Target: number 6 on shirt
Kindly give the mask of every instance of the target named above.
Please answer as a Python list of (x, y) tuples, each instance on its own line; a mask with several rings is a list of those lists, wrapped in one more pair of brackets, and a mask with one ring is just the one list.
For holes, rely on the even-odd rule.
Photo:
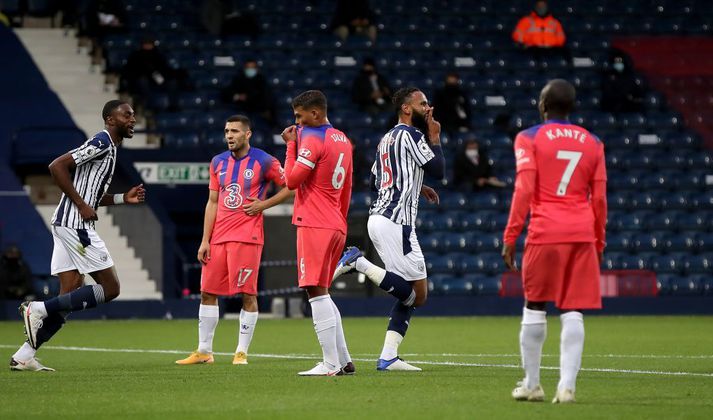
[(340, 153), (337, 163), (336, 163), (332, 178), (332, 186), (336, 189), (341, 189), (344, 184), (346, 177), (346, 172), (345, 168), (341, 166), (344, 157), (344, 153)]
[(567, 188), (576, 167), (580, 160), (582, 156), (582, 152), (559, 150), (556, 157), (560, 160), (565, 160), (569, 161), (560, 181), (557, 191), (557, 196), (563, 196), (566, 194)]

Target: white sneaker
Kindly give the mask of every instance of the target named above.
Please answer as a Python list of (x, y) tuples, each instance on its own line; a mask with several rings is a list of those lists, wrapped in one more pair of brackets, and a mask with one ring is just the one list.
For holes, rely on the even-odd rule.
[(328, 368), (323, 362), (319, 362), (315, 367), (307, 371), (298, 372), (298, 376), (336, 376), (340, 371), (340, 369), (335, 369), (333, 370)]
[(10, 366), (11, 371), (55, 371), (55, 369), (47, 367), (43, 365), (34, 357), (27, 361), (23, 362), (18, 361), (11, 357)]
[(575, 403), (575, 394), (573, 390), (569, 389), (565, 389), (563, 390), (558, 390), (555, 397), (552, 401), (553, 404), (562, 403)]
[(512, 396), (515, 400), (520, 401), (540, 402), (544, 400), (545, 395), (543, 390), (541, 386), (537, 385), (534, 389), (530, 389), (524, 386), (524, 382), (517, 382), (518, 386), (512, 390)]
[(18, 309), (24, 323), (24, 329), (29, 343), (32, 348), (37, 349), (37, 331), (43, 326), (43, 318), (34, 311), (31, 310), (32, 302), (23, 302)]
[(408, 363), (397, 357), (391, 360), (377, 359), (377, 371), (422, 371), (422, 369), (418, 367), (412, 365)]

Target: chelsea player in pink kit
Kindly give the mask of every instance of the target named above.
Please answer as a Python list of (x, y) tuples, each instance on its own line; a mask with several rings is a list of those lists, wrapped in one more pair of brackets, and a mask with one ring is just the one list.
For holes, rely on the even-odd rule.
[(252, 134), (250, 120), (241, 114), (227, 118), (224, 131), (229, 150), (214, 157), (210, 165), (209, 199), (205, 211), (203, 236), (197, 258), (203, 264), (201, 278), (201, 302), (199, 310), (199, 342), (197, 350), (184, 359), (175, 362), (180, 365), (213, 363), (213, 338), (219, 317), (218, 296), (231, 296), (237, 294), (242, 295), (243, 305), (241, 310), (237, 349), (232, 364), (247, 364), (247, 354), (258, 317), (257, 294), (257, 279), (263, 245), (263, 211), (282, 202), (292, 194), (286, 187), (266, 200), (267, 186), (271, 182), (280, 187), (285, 187), (284, 172), (278, 160), (260, 149), (251, 147), (249, 141)]
[(323, 92), (312, 90), (298, 95), (292, 103), (296, 124), (285, 129), (281, 134), (287, 145), (285, 167), (285, 175), (288, 188), (296, 190), (293, 219), (293, 224), (297, 226), (297, 249), (299, 286), (307, 292), (311, 306), (314, 325), (323, 353), (323, 360), (313, 369), (298, 373), (302, 376), (329, 376), (354, 373), (354, 368), (347, 347), (342, 326), (340, 313), (330, 296), (328, 290), (332, 282), (332, 274), (346, 240), (346, 218), (350, 202), (352, 182), (352, 144), (345, 134), (332, 126), (327, 119), (327, 102)]

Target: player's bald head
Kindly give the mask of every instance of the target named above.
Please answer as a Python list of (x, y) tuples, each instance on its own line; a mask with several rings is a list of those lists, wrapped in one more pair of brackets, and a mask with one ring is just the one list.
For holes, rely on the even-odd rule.
[(541, 92), (539, 105), (540, 111), (544, 118), (547, 113), (547, 118), (551, 118), (553, 115), (561, 117), (568, 116), (573, 110), (575, 105), (576, 93), (574, 86), (569, 82), (563, 79), (553, 79), (547, 83)]

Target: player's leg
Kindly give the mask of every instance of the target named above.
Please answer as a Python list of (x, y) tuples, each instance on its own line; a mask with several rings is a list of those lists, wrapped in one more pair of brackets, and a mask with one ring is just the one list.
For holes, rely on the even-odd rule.
[[(46, 342), (50, 340), (61, 328), (65, 322), (66, 314), (58, 313), (47, 317), (42, 321), (42, 325), (37, 329), (35, 347), (30, 345), (29, 339), (20, 347), (12, 357), (10, 363), (11, 370), (28, 370), (39, 371), (52, 369), (41, 365), (35, 358), (36, 351)], [(57, 273), (60, 281), (60, 295), (66, 294), (82, 286), (83, 282), (83, 276), (76, 270)]]
[[(306, 291), (312, 311), (313, 325), (323, 353), (323, 361), (311, 370), (298, 373), (302, 376), (334, 376), (341, 370), (337, 348), (336, 317), (334, 311), (334, 307), (328, 292), (328, 287), (331, 283), (329, 265), (330, 251), (324, 246), (325, 240), (332, 242), (324, 235), (332, 232), (327, 229), (317, 229), (302, 227), (297, 227), (297, 250), (299, 277), (299, 286)], [(323, 267), (328, 269), (324, 272)]]
[[(336, 341), (340, 367), (341, 367), (340, 375), (351, 375), (355, 373), (355, 367), (348, 349), (343, 327), (341, 314), (337, 306), (330, 296), (330, 300), (334, 311), (336, 322)], [(335, 267), (340, 259), (341, 251), (344, 247), (346, 239), (345, 235), (335, 235), (334, 239), (335, 239), (334, 243), (330, 244), (331, 252), (330, 261), (328, 267)]]
[(233, 265), (230, 270), (237, 273), (235, 286), (230, 292), (242, 295), (242, 307), (240, 312), (239, 321), (238, 341), (233, 364), (247, 364), (247, 356), (250, 344), (252, 340), (258, 318), (257, 283), (262, 251), (262, 245), (245, 243), (234, 243), (228, 249), (228, 263)]
[(247, 357), (249, 349), (254, 333), (259, 314), (258, 312), (257, 295), (242, 293), (242, 306), (239, 317), (239, 326), (238, 341), (235, 355), (233, 360), (233, 364), (247, 364)]
[(585, 337), (585, 329), (581, 309), (601, 309), (600, 280), (599, 265), (594, 245), (586, 243), (570, 244), (571, 251), (563, 285), (562, 300), (555, 303), (563, 312), (560, 317), (562, 326), (560, 341), (560, 379), (553, 403), (566, 403), (575, 401), (576, 378), (581, 367), (581, 362)]
[(553, 286), (557, 284), (562, 274), (555, 267), (560, 267), (558, 250), (555, 245), (528, 245), (525, 250), (522, 275), (526, 301), (523, 313), (519, 338), (522, 364), (525, 372), (525, 377), (512, 392), (513, 398), (520, 401), (544, 401), (544, 392), (540, 384), (540, 372), (542, 349), (547, 333), (546, 308), (546, 302), (552, 299)]
[(201, 273), (201, 300), (198, 313), (198, 345), (197, 350), (191, 353), (188, 357), (176, 361), (175, 363), (181, 365), (187, 365), (213, 363), (214, 359), (212, 347), (214, 334), (219, 318), (218, 296), (225, 296), (230, 294), (229, 269), (227, 262), (227, 244), (212, 244), (210, 250), (210, 258), (207, 263), (202, 266)]

